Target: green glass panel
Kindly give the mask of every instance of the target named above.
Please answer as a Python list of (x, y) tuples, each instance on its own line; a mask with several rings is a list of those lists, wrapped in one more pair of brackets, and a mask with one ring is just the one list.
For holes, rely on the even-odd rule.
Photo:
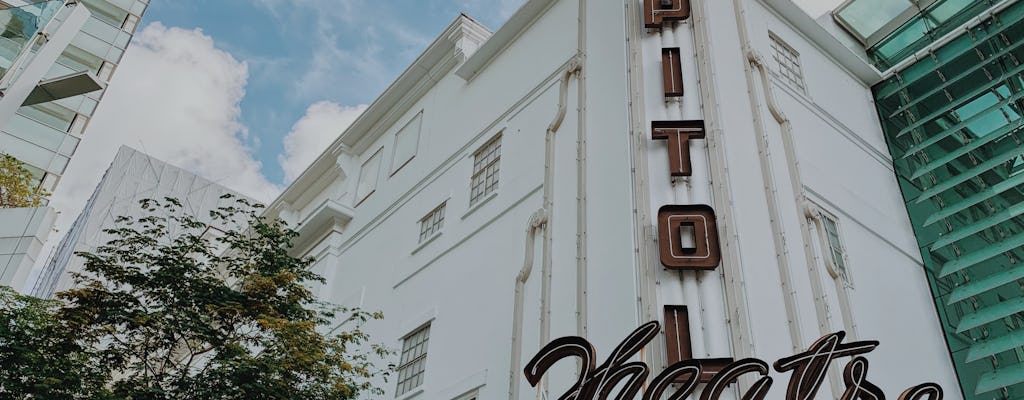
[[(997, 389), (1005, 398), (1024, 399), (1024, 210), (1024, 58), (1024, 2), (1017, 2), (926, 56), (899, 71), (873, 88), (878, 112), (904, 199), (919, 245), (938, 314), (966, 400), (991, 399)], [(882, 66), (896, 63), (902, 57), (923, 48), (952, 29), (962, 29), (963, 22), (995, 4), (988, 1), (947, 0), (930, 3), (923, 13), (899, 28), (869, 51)]]
[(965, 358), (965, 362), (974, 362), (994, 355), (1006, 351), (1010, 351), (1019, 347), (1024, 346), (1024, 330), (1018, 330), (1010, 334), (987, 341), (978, 343), (970, 347)]
[(947, 301), (946, 305), (951, 305), (982, 294), (1008, 284), (1017, 282), (1019, 280), (1024, 279), (1024, 268), (1012, 268), (1002, 272), (981, 279), (975, 280), (954, 289)]

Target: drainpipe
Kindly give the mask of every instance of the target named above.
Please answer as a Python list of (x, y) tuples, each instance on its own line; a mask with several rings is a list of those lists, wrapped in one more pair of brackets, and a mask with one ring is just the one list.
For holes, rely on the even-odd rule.
[[(559, 102), (555, 117), (547, 129), (545, 137), (545, 157), (543, 191), (543, 207), (534, 214), (529, 224), (527, 247), (523, 268), (516, 278), (516, 295), (513, 319), (513, 353), (510, 365), (510, 379), (509, 400), (518, 400), (519, 380), (522, 346), (523, 303), (522, 290), (531, 275), (533, 261), (533, 239), (536, 229), (542, 224), (544, 228), (543, 233), (540, 332), (540, 346), (543, 347), (550, 339), (550, 316), (552, 245), (552, 223), (554, 172), (554, 137), (564, 120), (567, 110), (568, 83), (571, 77), (581, 72), (581, 66), (578, 58), (574, 57), (568, 65), (560, 81)], [(548, 381), (544, 378), (544, 384), (538, 386), (538, 399), (546, 388)]]
[[(800, 329), (799, 316), (795, 298), (795, 291), (790, 269), (790, 261), (781, 219), (781, 210), (779, 204), (778, 191), (772, 167), (770, 149), (766, 130), (763, 124), (761, 105), (757, 98), (754, 88), (756, 84), (753, 72), (753, 62), (744, 62), (744, 69), (748, 90), (748, 95), (753, 116), (754, 127), (758, 138), (757, 142), (762, 176), (765, 183), (764, 189), (767, 201), (771, 228), (776, 255), (776, 260), (780, 275), (782, 294), (787, 316), (787, 321), (790, 337), (791, 345), (794, 352), (800, 352), (804, 342)], [(735, 17), (744, 56), (752, 53), (749, 35), (746, 25), (745, 7), (742, 0), (733, 0), (735, 8)]]
[[(587, 97), (587, 88), (585, 74), (581, 69), (577, 75), (578, 92), (577, 127), (577, 260), (577, 335), (581, 337), (587, 337), (588, 310), (587, 277), (587, 192), (586, 186), (587, 178), (586, 170), (587, 164), (586, 113)], [(580, 65), (586, 65), (586, 50), (587, 4), (586, 0), (579, 0), (578, 42), (577, 55)]]
[[(753, 65), (759, 72), (763, 93), (768, 108), (771, 114), (780, 127), (784, 150), (784, 155), (790, 180), (790, 185), (797, 213), (806, 264), (808, 268), (813, 300), (815, 308), (819, 333), (823, 336), (829, 334), (831, 330), (828, 324), (828, 315), (824, 291), (812, 246), (810, 230), (806, 216), (807, 210), (806, 206), (808, 202), (804, 191), (799, 168), (799, 160), (796, 154), (791, 122), (778, 105), (776, 101), (771, 83), (768, 77), (767, 66), (763, 59), (749, 44), (749, 39), (744, 31), (743, 37), (748, 67)], [(835, 398), (841, 397), (842, 393), (838, 372), (834, 365), (830, 365), (828, 372), (830, 383)], [(764, 147), (768, 147), (767, 136), (763, 136)], [(741, 8), (743, 0), (734, 0)], [(770, 162), (770, 154), (766, 154), (763, 158)], [(738, 18), (745, 12), (740, 12)]]
[(522, 348), (522, 331), (524, 299), (524, 289), (533, 269), (535, 240), (537, 230), (547, 225), (547, 216), (544, 209), (540, 209), (531, 216), (526, 232), (524, 263), (520, 273), (516, 276), (513, 321), (512, 346), (512, 353), (510, 371), (510, 387), (509, 391), (510, 399), (518, 399), (519, 386), (518, 381)]

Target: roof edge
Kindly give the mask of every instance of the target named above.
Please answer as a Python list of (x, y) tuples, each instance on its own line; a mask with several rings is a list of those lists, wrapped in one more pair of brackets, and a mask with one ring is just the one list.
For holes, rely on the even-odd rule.
[(558, 0), (529, 0), (518, 9), (500, 29), (496, 32), (474, 53), (468, 58), (456, 72), (457, 75), (467, 81), (471, 81), (513, 42)]
[(492, 34), (487, 28), (465, 14), (460, 14), (382, 94), (347, 128), (291, 183), (270, 204), (268, 211), (279, 210), (282, 205), (299, 199), (306, 190), (326, 173), (339, 168), (338, 158), (345, 154), (357, 154), (383, 134), (385, 130), (375, 129), (382, 124), (399, 117), (440, 80), (445, 73), (474, 52)]
[(820, 24), (791, 0), (759, 0), (764, 4), (783, 18), (846, 69), (865, 84), (871, 86), (881, 81), (882, 73), (872, 66), (869, 61), (859, 55), (836, 37), (825, 27)]

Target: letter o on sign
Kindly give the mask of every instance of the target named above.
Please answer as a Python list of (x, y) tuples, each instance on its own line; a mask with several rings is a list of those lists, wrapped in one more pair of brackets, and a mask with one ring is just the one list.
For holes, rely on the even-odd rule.
[(658, 232), (661, 263), (667, 268), (685, 270), (713, 270), (720, 264), (721, 257), (715, 213), (711, 207), (706, 205), (665, 205), (658, 212)]

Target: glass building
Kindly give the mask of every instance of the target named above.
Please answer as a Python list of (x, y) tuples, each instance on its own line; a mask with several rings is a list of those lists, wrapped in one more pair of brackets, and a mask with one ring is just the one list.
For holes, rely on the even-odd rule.
[(872, 63), (881, 71), (889, 71), (886, 79), (874, 87), (875, 101), (914, 228), (947, 341), (966, 399), (1024, 399), (1024, 265), (1024, 131), (1024, 78), (1024, 2), (987, 0), (924, 0), (920, 1), (850, 0), (833, 14), (837, 22), (861, 41)]
[[(80, 0), (91, 14), (75, 37), (45, 74), (44, 82), (86, 71), (100, 83), (99, 89), (63, 98), (56, 96), (29, 99), (9, 121), (0, 121), (0, 152), (10, 154), (25, 163), (46, 190), (52, 191), (82, 139), (86, 127), (105, 91), (104, 84), (110, 80), (150, 0)], [(43, 28), (52, 34), (69, 12), (66, 0), (4, 2), (0, 0), (0, 22), (4, 30), (0, 35), (0, 71), (4, 72), (3, 83), (16, 80), (20, 71), (11, 67), (38, 50), (40, 41), (34, 38)]]

